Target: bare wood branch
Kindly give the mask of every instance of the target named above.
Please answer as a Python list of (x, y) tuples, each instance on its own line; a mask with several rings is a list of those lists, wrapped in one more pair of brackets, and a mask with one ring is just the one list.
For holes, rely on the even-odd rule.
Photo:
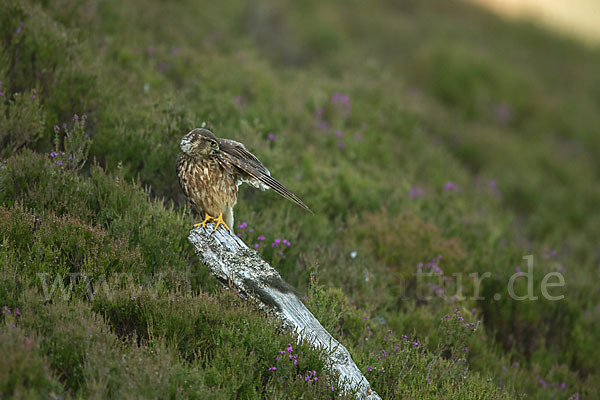
[(225, 286), (232, 285), (237, 288), (241, 297), (245, 299), (254, 299), (261, 310), (280, 319), (285, 327), (295, 332), (314, 347), (325, 350), (328, 365), (340, 374), (338, 385), (345, 393), (356, 391), (356, 398), (372, 400), (381, 398), (370, 388), (370, 384), (355, 364), (346, 348), (331, 336), (294, 293), (293, 288), (283, 280), (276, 270), (260, 258), (256, 251), (247, 247), (240, 238), (221, 228), (214, 232), (212, 224), (205, 228), (199, 227), (191, 231), (188, 239), (195, 248), (197, 254), (202, 261)]

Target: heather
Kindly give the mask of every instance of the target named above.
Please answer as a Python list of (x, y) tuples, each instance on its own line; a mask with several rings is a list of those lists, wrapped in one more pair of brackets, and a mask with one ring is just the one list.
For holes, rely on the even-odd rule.
[[(328, 2), (155, 2), (48, 2), (0, 0), (0, 355), (0, 398), (338, 398), (339, 390), (321, 354), (216, 282), (198, 260), (186, 238), (195, 220), (179, 188), (174, 165), (181, 136), (204, 123), (218, 135), (241, 141), (316, 213), (311, 215), (273, 194), (243, 187), (236, 210), (236, 234), (278, 269), (324, 326), (348, 348), (360, 369), (383, 398), (596, 398), (600, 379), (600, 297), (597, 289), (600, 186), (599, 52), (524, 23), (509, 23), (461, 2), (436, 1)], [(514, 300), (506, 289), (511, 277), (528, 274), (527, 255), (533, 255), (534, 300)], [(553, 271), (565, 276), (564, 286), (550, 288), (555, 301), (542, 294), (540, 282)], [(526, 279), (514, 280), (517, 295), (528, 292)], [(478, 284), (469, 276), (490, 274)]]

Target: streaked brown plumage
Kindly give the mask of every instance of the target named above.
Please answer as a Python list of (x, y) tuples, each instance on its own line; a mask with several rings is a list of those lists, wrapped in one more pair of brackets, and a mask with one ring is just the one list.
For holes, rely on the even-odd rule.
[(311, 211), (301, 200), (271, 176), (269, 171), (254, 155), (247, 151), (243, 144), (232, 140), (218, 138), (209, 130), (196, 128), (183, 137), (180, 144), (180, 151), (177, 161), (177, 172), (181, 188), (197, 212), (205, 218), (202, 225), (211, 220), (217, 221), (216, 229), (220, 223), (232, 229), (234, 220), (233, 209), (237, 201), (238, 186), (244, 182), (262, 190), (271, 189), (305, 209)]

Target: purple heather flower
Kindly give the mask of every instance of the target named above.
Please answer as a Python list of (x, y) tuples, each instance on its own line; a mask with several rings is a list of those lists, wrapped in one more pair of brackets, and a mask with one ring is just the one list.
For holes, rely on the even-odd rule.
[(173, 57), (174, 56), (178, 55), (180, 51), (179, 48), (175, 47), (172, 47), (170, 51), (170, 53)]
[(61, 160), (57, 161), (56, 164), (60, 166), (61, 165), (63, 164)]
[(54, 132), (57, 133), (60, 131), (60, 127), (57, 125), (55, 125), (54, 128)]
[(420, 187), (411, 186), (409, 193), (409, 197), (412, 199), (414, 199), (422, 196), (424, 192), (422, 188)]
[(2, 308), (5, 308), (3, 309), (9, 313), (11, 313), (10, 309), (8, 309), (8, 308), (6, 305)]
[(399, 347), (400, 346), (396, 346), (394, 349), (395, 352), (398, 351)]
[(12, 327), (14, 329), (17, 327), (13, 324)]
[(16, 31), (16, 34), (20, 34), (22, 30), (21, 26), (19, 26)]
[(58, 154), (55, 152), (51, 152), (50, 155), (51, 158), (53, 158), (57, 156)]
[(250, 233), (254, 233), (254, 229), (252, 228), (250, 228), (249, 231)]
[(334, 93), (331, 98), (331, 103), (335, 105), (340, 105), (342, 109), (341, 110), (346, 118), (349, 116), (351, 108), (351, 104), (349, 96), (341, 93)]
[(501, 123), (505, 123), (510, 122), (513, 118), (513, 109), (511, 105), (506, 103), (501, 103), (494, 107), (493, 111), (493, 115), (496, 121)]
[(457, 192), (461, 190), (460, 189), (459, 186), (454, 183), (450, 181), (448, 181), (444, 184), (443, 189), (446, 192), (453, 191)]
[(431, 381), (428, 377), (427, 382), (427, 384), (430, 385), (431, 383)]
[(161, 73), (162, 73), (167, 70), (168, 66), (167, 64), (162, 62), (158, 62), (156, 66), (157, 71)]
[(71, 160), (72, 160), (73, 156), (71, 155), (69, 155), (68, 159)]
[(270, 366), (269, 371), (273, 371), (277, 370), (277, 367), (271, 367)]
[(417, 347), (419, 344), (418, 342), (413, 342), (413, 346)]
[(448, 314), (444, 316), (445, 319), (449, 319), (450, 317)]
[(254, 246), (255, 248), (259, 248), (259, 244), (257, 243), (255, 243)]
[(468, 353), (468, 347), (465, 347), (464, 350), (465, 353)]
[(243, 104), (243, 97), (239, 95), (237, 96), (235, 96), (233, 100), (236, 104), (241, 105)]
[(362, 135), (359, 133), (355, 133), (354, 136), (354, 140), (357, 141), (361, 141), (362, 139)]
[(288, 346), (286, 350), (289, 352), (292, 352), (293, 350), (293, 348), (291, 344), (288, 344)]
[(25, 336), (25, 340), (28, 344), (29, 343), (31, 342), (30, 338), (26, 337)]
[(341, 138), (339, 139), (343, 138), (343, 132), (339, 130), (338, 129), (335, 133), (336, 137)]
[(0, 97), (4, 97), (4, 93), (0, 91)]
[(16, 315), (20, 315), (20, 312), (18, 307), (16, 310)]
[(269, 133), (267, 136), (267, 139), (271, 141), (273, 141), (275, 139), (275, 135), (273, 133)]
[(35, 99), (36, 97), (37, 92), (35, 88), (33, 89), (32, 90), (32, 97), (30, 98)]
[(75, 120), (75, 121), (79, 119), (79, 116), (76, 114), (73, 115), (73, 120)]
[(259, 241), (264, 241), (267, 239), (263, 236), (260, 236), (256, 239)]
[(334, 93), (331, 97), (331, 102), (334, 103), (345, 103), (349, 102), (349, 98), (347, 95), (340, 93)]
[(241, 238), (242, 234), (241, 236), (241, 233), (237, 233), (236, 236), (240, 238)]
[(337, 145), (339, 147), (337, 148), (344, 149), (345, 147), (345, 143), (343, 141), (339, 141)]

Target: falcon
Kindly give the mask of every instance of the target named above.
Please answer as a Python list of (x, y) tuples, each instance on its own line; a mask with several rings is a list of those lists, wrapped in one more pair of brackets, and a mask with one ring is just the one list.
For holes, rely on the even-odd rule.
[(180, 152), (178, 156), (176, 169), (181, 188), (196, 211), (204, 218), (203, 222), (193, 225), (205, 227), (208, 222), (216, 222), (214, 231), (222, 224), (229, 232), (233, 228), (234, 218), (233, 209), (237, 201), (238, 187), (244, 182), (262, 190), (271, 189), (308, 211), (313, 213), (300, 199), (279, 182), (270, 176), (269, 170), (252, 154), (247, 150), (243, 144), (233, 140), (218, 138), (209, 130), (196, 128), (184, 136), (180, 143)]

